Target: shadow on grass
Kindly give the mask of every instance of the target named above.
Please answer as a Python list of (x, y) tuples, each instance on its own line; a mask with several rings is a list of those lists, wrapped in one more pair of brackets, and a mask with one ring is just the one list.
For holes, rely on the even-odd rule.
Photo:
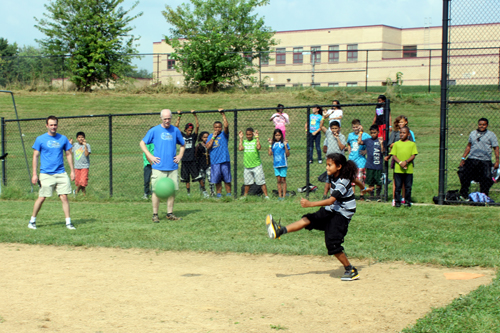
[[(88, 218), (90, 219), (84, 219), (72, 220), (72, 223), (76, 226), (85, 224), (89, 223), (93, 223), (97, 222), (97, 220), (93, 218)], [(48, 223), (37, 224), (37, 228), (40, 228), (52, 226), (56, 226), (60, 225), (61, 226), (65, 226), (66, 224), (63, 220), (62, 222), (58, 222)]]

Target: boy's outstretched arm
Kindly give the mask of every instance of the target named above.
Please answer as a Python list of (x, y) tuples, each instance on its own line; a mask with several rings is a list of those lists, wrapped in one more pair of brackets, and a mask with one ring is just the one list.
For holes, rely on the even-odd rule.
[(323, 117), (320, 122), (320, 128), (323, 133), (326, 133), (327, 129), (324, 125), (324, 121), (326, 118), (327, 117)]
[(229, 134), (229, 125), (225, 114), (222, 108), (219, 108), (218, 110), (221, 114), (223, 118), (223, 129), (226, 135)]
[(181, 117), (182, 115), (180, 110), (177, 110), (178, 116), (178, 117), (174, 126), (178, 128), (179, 128)]
[(255, 130), (254, 135), (256, 139), (256, 144), (257, 142), (256, 146), (257, 150), (260, 150), (262, 148), (261, 145), (259, 138), (259, 135), (258, 130)]
[(199, 121), (197, 116), (195, 112), (195, 110), (191, 110), (191, 112), (193, 115), (195, 119), (195, 127), (194, 134), (195, 132), (196, 136), (198, 136), (199, 130)]
[(336, 200), (336, 198), (332, 196), (327, 199), (318, 201), (310, 201), (304, 198), (302, 198), (300, 202), (302, 207), (304, 208), (313, 207), (320, 207), (329, 206), (333, 204)]
[(244, 150), (243, 143), (243, 132), (240, 130), (238, 134), (239, 138), (239, 148), (238, 146), (239, 151), (243, 151)]

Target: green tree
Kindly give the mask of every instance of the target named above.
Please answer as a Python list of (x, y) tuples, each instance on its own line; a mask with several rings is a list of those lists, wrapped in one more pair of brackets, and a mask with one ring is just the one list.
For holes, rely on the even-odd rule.
[(47, 54), (61, 56), (69, 54), (69, 67), (71, 74), (70, 80), (82, 91), (90, 91), (93, 85), (106, 83), (114, 77), (121, 75), (131, 67), (131, 53), (136, 53), (134, 42), (139, 39), (130, 34), (133, 27), (129, 26), (130, 22), (142, 15), (142, 12), (134, 16), (127, 16), (138, 4), (138, 0), (129, 10), (125, 10), (120, 5), (125, 0), (53, 0), (45, 7), (48, 13), (44, 13), (45, 19), (35, 19), (37, 23), (36, 27), (48, 37), (38, 41)]
[(272, 38), (274, 31), (264, 25), (264, 20), (253, 13), (255, 8), (269, 4), (269, 0), (190, 0), (193, 10), (189, 4), (183, 4), (174, 9), (169, 6), (162, 12), (167, 22), (173, 26), (170, 37), (166, 36), (166, 43), (172, 46), (175, 51), (170, 57), (176, 60), (176, 69), (184, 74), (186, 85), (192, 87), (200, 87), (213, 91), (217, 90), (224, 85), (243, 85), (245, 80), (256, 82), (252, 75), (257, 72), (252, 61), (257, 58), (261, 52), (268, 52), (276, 42)]
[(18, 52), (18, 47), (16, 43), (12, 44), (9, 44), (7, 39), (0, 37), (0, 86), (4, 86), (12, 81), (13, 77), (13, 70), (15, 58)]

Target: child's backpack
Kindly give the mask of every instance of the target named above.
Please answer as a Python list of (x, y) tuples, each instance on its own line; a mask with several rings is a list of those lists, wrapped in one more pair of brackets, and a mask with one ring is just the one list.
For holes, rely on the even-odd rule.
[[(248, 194), (249, 195), (261, 196), (263, 193), (261, 186), (257, 185), (254, 183), (251, 185), (250, 186)], [(241, 190), (241, 196), (245, 195), (244, 194), (245, 189), (245, 185), (242, 185)]]
[[(318, 188), (318, 187), (314, 185), (309, 183), (309, 192), (315, 192)], [(297, 192), (302, 193), (306, 193), (307, 191), (307, 186), (303, 186), (305, 187), (298, 188)]]
[(469, 194), (469, 199), (474, 202), (487, 203), (494, 203), (494, 201), (485, 194), (480, 192), (474, 192)]

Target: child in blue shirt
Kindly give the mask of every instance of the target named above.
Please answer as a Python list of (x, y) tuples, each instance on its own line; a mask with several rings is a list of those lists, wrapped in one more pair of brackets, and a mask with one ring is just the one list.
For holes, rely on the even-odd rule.
[(275, 174), (277, 178), (277, 183), (279, 200), (283, 200), (286, 194), (287, 188), (286, 180), (287, 172), (287, 158), (290, 154), (290, 148), (287, 140), (283, 140), (283, 132), (279, 129), (275, 129), (273, 133), (273, 139), (268, 138), (269, 146), (268, 152), (269, 156), (273, 156), (273, 163)]
[(363, 127), (362, 127), (359, 119), (354, 119), (352, 122), (352, 128), (353, 132), (348, 135), (347, 142), (349, 157), (348, 159), (356, 163), (358, 170), (357, 179), (363, 184), (366, 177), (366, 172), (365, 168), (366, 162), (366, 146), (358, 144), (358, 139), (361, 138), (361, 142), (368, 139), (371, 137), (367, 133), (363, 133)]
[[(320, 124), (323, 118), (322, 113), (322, 109), (319, 105), (315, 105), (312, 109), (314, 113), (309, 116), (309, 127), (310, 129), (308, 135), (308, 157), (309, 163), (313, 162), (314, 145), (316, 145), (316, 149), (318, 157), (318, 164), (322, 164), (321, 147), (321, 129)], [(307, 123), (305, 127), (307, 131)]]

